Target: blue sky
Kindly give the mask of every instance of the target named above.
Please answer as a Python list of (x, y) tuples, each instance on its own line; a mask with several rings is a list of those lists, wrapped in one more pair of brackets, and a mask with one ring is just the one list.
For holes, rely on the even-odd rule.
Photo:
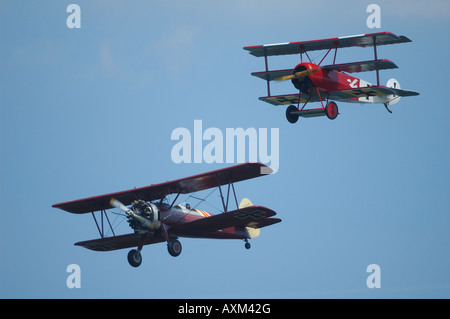
[[(381, 29), (369, 29), (366, 24), (368, 1), (134, 1), (0, 1), (0, 183), (1, 189), (0, 298), (434, 298), (450, 298), (449, 135), (447, 110), (448, 38), (450, 6), (446, 1), (377, 1), (381, 9)], [(238, 198), (249, 197), (253, 203), (273, 209), (284, 222), (261, 230), (261, 237), (252, 240), (252, 248), (246, 251), (241, 241), (182, 239), (183, 251), (179, 258), (170, 257), (164, 244), (143, 247), (143, 264), (135, 270), (126, 261), (127, 249), (102, 254), (74, 246), (74, 242), (99, 236), (91, 216), (71, 214), (52, 208), (51, 204), (163, 182), (227, 166), (223, 164), (174, 164), (170, 155), (175, 142), (170, 139), (173, 129), (184, 127), (193, 130), (194, 120), (202, 120), (203, 128), (279, 128), (279, 168), (276, 174), (236, 184)], [(402, 99), (388, 114), (382, 105), (339, 104), (340, 116), (332, 122), (325, 118), (300, 119), (296, 126), (286, 122), (284, 107), (276, 107), (257, 100), (266, 93), (265, 83), (249, 74), (264, 69), (264, 62), (241, 49), (248, 45), (317, 39), (387, 30), (411, 38), (412, 43), (379, 47), (378, 57), (393, 60), (400, 68), (381, 72), (381, 83), (394, 76), (404, 88), (420, 92), (420, 96)], [(372, 49), (352, 48), (337, 52), (339, 62), (371, 59)], [(66, 7), (73, 2), (81, 7), (81, 29), (68, 29)], [(66, 288), (67, 265), (78, 264), (81, 269), (81, 288)], [(381, 269), (381, 288), (368, 289), (366, 266), (377, 263)], [(275, 57), (268, 62), (271, 68), (292, 68), (299, 57)], [(276, 85), (273, 90), (291, 94), (289, 82)], [(361, 73), (356, 76), (373, 83), (376, 78), (373, 73)], [(117, 233), (129, 232), (125, 221), (117, 226)], [(221, 206), (216, 193), (214, 206)]]

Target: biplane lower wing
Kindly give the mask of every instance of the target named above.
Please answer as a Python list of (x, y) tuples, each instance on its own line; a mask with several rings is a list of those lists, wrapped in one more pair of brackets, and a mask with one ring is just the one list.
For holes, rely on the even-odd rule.
[(230, 167), (209, 172), (177, 180), (124, 191), (77, 200), (63, 203), (55, 204), (52, 207), (60, 208), (68, 212), (79, 214), (94, 212), (111, 208), (110, 203), (111, 198), (115, 198), (125, 205), (130, 205), (134, 200), (139, 199), (147, 201), (158, 200), (170, 194), (186, 194), (241, 181), (254, 178), (268, 174), (272, 172), (271, 168), (261, 163), (245, 163)]
[(84, 241), (75, 243), (75, 245), (84, 247), (91, 250), (98, 251), (109, 251), (126, 248), (135, 247), (139, 246), (141, 244), (146, 245), (153, 244), (166, 241), (163, 237), (156, 237), (152, 234), (142, 234), (132, 233), (134, 234), (129, 234), (110, 237), (101, 238), (92, 240)]
[(275, 218), (269, 218), (277, 214), (275, 212), (265, 207), (259, 206), (250, 206), (244, 208), (200, 219), (184, 224), (176, 225), (168, 230), (171, 235), (180, 236), (194, 236), (213, 232), (231, 227), (241, 227), (262, 228), (282, 221), (281, 219)]

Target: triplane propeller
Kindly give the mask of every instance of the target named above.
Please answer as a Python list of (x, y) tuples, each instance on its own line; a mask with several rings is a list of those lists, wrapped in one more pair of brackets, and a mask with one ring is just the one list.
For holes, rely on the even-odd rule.
[[(91, 213), (93, 217), (100, 234), (100, 238), (76, 243), (74, 244), (96, 251), (108, 251), (126, 248), (137, 247), (128, 253), (128, 260), (131, 266), (138, 267), (142, 261), (141, 251), (144, 245), (166, 242), (169, 254), (175, 257), (181, 253), (182, 247), (178, 237), (230, 239), (241, 239), (245, 241), (245, 248), (250, 249), (249, 239), (259, 236), (261, 228), (280, 222), (279, 218), (271, 218), (277, 213), (265, 207), (253, 205), (246, 197), (238, 204), (233, 183), (262, 176), (271, 172), (270, 168), (263, 164), (257, 163), (246, 163), (226, 168), (201, 174), (173, 181), (125, 191), (82, 199), (53, 205), (53, 206), (75, 214)], [(187, 194), (215, 187), (219, 188), (224, 213), (214, 215), (204, 211), (192, 208), (187, 205), (175, 204), (180, 194)], [(126, 214), (130, 226), (134, 232), (129, 234), (121, 235), (115, 235), (108, 217), (108, 210), (112, 208), (116, 208)], [(170, 204), (162, 201), (170, 194), (176, 194), (175, 198)], [(236, 210), (228, 210), (233, 198), (236, 205)], [(113, 236), (106, 237), (105, 226), (110, 230)], [(100, 211), (100, 225), (94, 213)], [(225, 195), (222, 189), (222, 185), (228, 185)], [(230, 200), (230, 189), (233, 196)]]
[[(289, 105), (286, 110), (287, 121), (295, 124), (300, 116), (307, 117), (326, 116), (330, 119), (335, 119), (339, 113), (337, 105), (333, 100), (345, 102), (370, 103), (382, 103), (390, 113), (389, 106), (399, 102), (400, 97), (417, 95), (420, 93), (401, 89), (398, 80), (390, 79), (385, 86), (380, 85), (379, 70), (398, 68), (395, 63), (386, 59), (378, 59), (377, 52), (377, 47), (382, 45), (411, 42), (407, 37), (394, 35), (391, 31), (309, 41), (269, 44), (243, 47), (252, 55), (265, 58), (265, 71), (251, 73), (267, 82), (267, 96), (258, 98), (273, 105)], [(338, 49), (348, 47), (374, 47), (374, 60), (336, 64), (336, 57)], [(300, 54), (300, 63), (292, 69), (274, 70), (269, 70), (268, 63), (268, 56), (288, 55)], [(285, 81), (290, 80), (299, 93), (293, 94), (271, 95), (270, 86), (270, 81)], [(366, 71), (376, 71), (376, 85), (346, 74)], [(316, 50), (327, 50), (319, 64), (314, 64), (307, 53)], [(334, 48), (334, 54), (333, 63), (329, 65), (321, 65), (325, 58)], [(321, 108), (305, 108), (309, 102), (321, 102)], [(308, 58), (309, 62), (304, 61), (304, 54)]]

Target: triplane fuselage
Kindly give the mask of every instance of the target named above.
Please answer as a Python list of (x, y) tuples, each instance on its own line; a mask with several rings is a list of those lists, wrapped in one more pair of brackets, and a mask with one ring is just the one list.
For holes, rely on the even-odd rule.
[[(175, 257), (181, 253), (181, 244), (178, 237), (227, 239), (240, 239), (245, 241), (245, 246), (248, 250), (250, 246), (248, 239), (259, 236), (261, 228), (280, 222), (279, 218), (271, 218), (277, 213), (265, 207), (253, 205), (246, 197), (238, 204), (233, 183), (265, 175), (270, 171), (269, 167), (259, 163), (246, 163), (227, 168), (193, 176), (178, 180), (135, 189), (57, 204), (52, 206), (76, 214), (91, 213), (100, 234), (100, 238), (76, 243), (74, 244), (96, 251), (108, 251), (125, 248), (134, 247), (128, 254), (128, 262), (134, 267), (138, 267), (142, 263), (141, 251), (143, 246), (166, 241), (169, 254)], [(180, 194), (187, 194), (211, 188), (218, 187), (223, 205), (223, 213), (214, 215), (202, 210), (192, 208), (187, 204), (175, 204)], [(116, 236), (106, 211), (113, 207), (124, 213), (134, 233)], [(170, 204), (162, 201), (170, 194), (177, 194), (175, 198)], [(236, 210), (229, 210), (233, 198), (236, 205)], [(222, 185), (228, 185), (225, 197), (221, 189)], [(112, 236), (106, 237), (105, 227), (111, 232)], [(100, 212), (100, 222), (96, 216), (95, 212)]]

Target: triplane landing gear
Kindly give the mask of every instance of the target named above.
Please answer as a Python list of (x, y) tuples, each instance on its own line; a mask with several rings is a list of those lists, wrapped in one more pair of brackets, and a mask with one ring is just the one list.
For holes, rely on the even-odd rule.
[(336, 103), (332, 101), (328, 103), (325, 109), (325, 113), (327, 117), (331, 120), (333, 120), (337, 117), (339, 113), (338, 112), (338, 108)]
[(288, 121), (293, 124), (297, 122), (299, 117), (310, 117), (327, 116), (331, 120), (336, 119), (339, 113), (337, 105), (335, 102), (331, 101), (324, 107), (313, 109), (304, 109), (304, 105), (302, 109), (297, 108), (295, 105), (289, 105), (286, 110), (286, 117)]

